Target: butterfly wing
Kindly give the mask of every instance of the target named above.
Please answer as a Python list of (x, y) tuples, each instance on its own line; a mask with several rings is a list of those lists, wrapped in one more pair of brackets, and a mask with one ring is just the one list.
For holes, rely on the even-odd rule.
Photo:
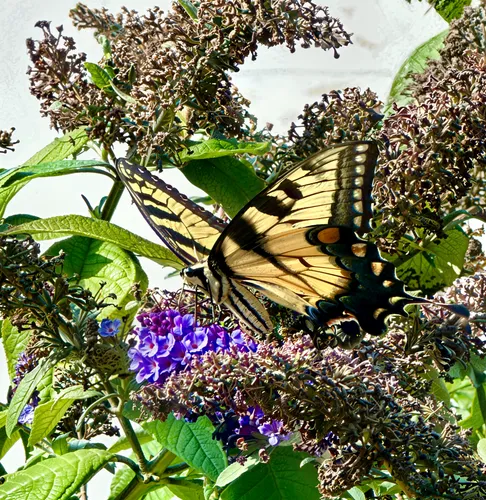
[(193, 264), (207, 257), (214, 244), (227, 224), (210, 212), (204, 209), (152, 174), (142, 166), (130, 163), (120, 158), (117, 162), (117, 170), (120, 177), (143, 216), (159, 237), (178, 258), (187, 265)]
[(365, 331), (374, 334), (382, 333), (386, 316), (393, 313), (403, 314), (403, 306), (412, 301), (403, 289), (403, 284), (396, 279), (393, 265), (383, 260), (374, 244), (363, 241), (355, 234), (367, 232), (371, 216), (371, 186), (378, 152), (375, 144), (370, 142), (355, 142), (336, 146), (320, 152), (297, 165), (278, 181), (258, 195), (240, 211), (215, 244), (207, 263), (213, 275), (223, 274), (229, 279), (257, 289), (274, 301), (308, 316), (322, 324), (328, 324), (337, 318), (355, 317)]

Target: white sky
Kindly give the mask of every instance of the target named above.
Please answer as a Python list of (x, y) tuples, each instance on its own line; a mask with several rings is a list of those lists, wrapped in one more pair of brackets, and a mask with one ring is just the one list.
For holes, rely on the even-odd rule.
[[(252, 103), (251, 110), (261, 123), (272, 122), (277, 131), (286, 132), (291, 121), (295, 120), (305, 104), (319, 100), (321, 93), (350, 86), (369, 87), (385, 99), (396, 71), (413, 49), (448, 26), (433, 10), (426, 14), (428, 7), (425, 1), (420, 3), (416, 0), (410, 5), (404, 0), (330, 0), (320, 3), (329, 6), (330, 14), (340, 18), (348, 32), (354, 33), (353, 45), (340, 49), (341, 58), (335, 61), (331, 51), (325, 52), (315, 49), (299, 50), (293, 56), (285, 48), (261, 49), (257, 62), (248, 62), (233, 79), (240, 90)], [(37, 20), (52, 20), (52, 26), (64, 25), (65, 33), (76, 38), (78, 49), (87, 53), (89, 61), (97, 62), (102, 53), (89, 32), (76, 32), (68, 18), (68, 10), (75, 6), (76, 1), (58, 0), (43, 2), (36, 0), (3, 0), (0, 21), (1, 50), (0, 57), (0, 129), (16, 128), (15, 139), (21, 140), (14, 154), (0, 155), (0, 168), (13, 168), (26, 160), (57, 136), (49, 127), (48, 119), (40, 117), (38, 102), (29, 94), (26, 70), (29, 63), (25, 46), (25, 38), (39, 38), (41, 31), (33, 27)], [(45, 217), (72, 213), (88, 215), (80, 194), (86, 195), (94, 206), (110, 189), (108, 180), (84, 174), (32, 181), (10, 204), (7, 214), (28, 213)], [(113, 222), (156, 242), (157, 238), (124, 195)], [(122, 5), (142, 12), (155, 4), (145, 0), (121, 2), (116, 0), (94, 0), (87, 2), (90, 7), (105, 7), (116, 13)], [(177, 281), (168, 284), (163, 280), (168, 271), (149, 261), (143, 261), (152, 286), (177, 287)], [(102, 500), (108, 497), (110, 475), (103, 470), (90, 490), (89, 499)], [(189, 196), (195, 195), (199, 192), (175, 172), (171, 171), (167, 181)], [(2, 461), (8, 472), (13, 472), (24, 460), (17, 446)], [(5, 401), (8, 384), (7, 371), (2, 349), (0, 356), (0, 401)], [(164, 0), (157, 4), (166, 11), (171, 3)]]

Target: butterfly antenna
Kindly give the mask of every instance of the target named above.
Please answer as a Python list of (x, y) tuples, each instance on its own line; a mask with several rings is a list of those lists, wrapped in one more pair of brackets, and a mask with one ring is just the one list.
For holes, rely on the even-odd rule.
[(194, 309), (194, 323), (195, 325), (197, 324), (197, 320), (198, 302), (198, 288), (196, 285), (195, 290)]
[(215, 303), (213, 299), (212, 294), (210, 287), (209, 288), (209, 297), (211, 304), (211, 318), (213, 323), (216, 322), (215, 319)]

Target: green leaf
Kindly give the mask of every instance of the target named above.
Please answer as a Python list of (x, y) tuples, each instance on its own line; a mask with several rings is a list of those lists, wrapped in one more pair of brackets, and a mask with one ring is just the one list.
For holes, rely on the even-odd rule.
[(272, 452), (268, 464), (261, 463), (252, 468), (233, 482), (223, 490), (220, 496), (221, 500), (258, 500), (264, 498), (268, 500), (292, 500), (304, 498), (308, 500), (319, 499), (317, 472), (314, 466), (308, 464), (302, 467), (300, 465), (302, 461), (307, 455), (293, 451), (292, 447), (276, 447)]
[(37, 386), (39, 385), (43, 378), (55, 363), (53, 359), (49, 358), (42, 358), (36, 367), (23, 378), (18, 387), (11, 401), (7, 417), (6, 428), (7, 436), (10, 436), (17, 424), (20, 415), (23, 409), (28, 402)]
[(15, 375), (15, 365), (17, 364), (20, 354), (25, 350), (31, 335), (31, 330), (26, 330), (20, 331), (11, 324), (9, 320), (5, 318), (2, 323), (2, 337), (5, 353), (7, 360), (7, 364), (10, 380), (12, 380)]
[(77, 400), (90, 398), (98, 394), (96, 391), (84, 391), (82, 386), (78, 385), (67, 388), (57, 395), (54, 401), (49, 401), (39, 405), (35, 408), (33, 421), (31, 431), (28, 442), (29, 446), (33, 446), (42, 439), (50, 434), (57, 424), (64, 416), (69, 407)]
[(121, 98), (128, 103), (133, 104), (139, 104), (137, 100), (124, 92), (115, 85), (113, 81), (110, 82), (111, 87), (115, 92)]
[(10, 437), (7, 436), (5, 427), (7, 418), (8, 410), (3, 410), (5, 411), (0, 412), (0, 459), (4, 457), (5, 455), (20, 437), (20, 432), (18, 431), (14, 432)]
[(193, 20), (197, 20), (198, 18), (198, 12), (196, 7), (188, 0), (178, 0), (178, 2), (184, 9), (187, 13)]
[[(54, 256), (59, 254), (62, 249), (66, 254), (63, 266), (63, 272), (70, 276), (77, 276), (77, 284), (95, 294), (99, 291), (101, 282), (106, 283), (101, 293), (105, 296), (112, 294), (116, 295), (116, 304), (122, 308), (133, 299), (131, 292), (132, 287), (135, 282), (140, 282), (142, 292), (148, 288), (148, 278), (134, 255), (114, 244), (80, 236), (74, 236), (54, 244), (46, 251), (46, 255)], [(110, 317), (112, 319), (126, 315), (125, 309), (118, 310), (114, 305), (103, 309), (98, 318)]]
[(486, 414), (482, 410), (482, 404), (480, 403), (484, 401), (484, 386), (476, 388), (475, 394), (472, 403), (470, 407), (470, 416), (466, 418), (459, 422), (460, 426), (467, 429), (477, 430), (481, 428), (486, 421)]
[(244, 142), (240, 142), (233, 140), (210, 139), (193, 145), (179, 153), (179, 160), (184, 163), (191, 161), (215, 158), (227, 156), (233, 156), (237, 154), (241, 154), (262, 155), (270, 150), (271, 144), (267, 142), (258, 143)]
[(355, 500), (366, 500), (366, 497), (362, 490), (361, 491), (358, 487), (354, 487), (349, 490), (343, 495), (343, 498)]
[(411, 74), (416, 73), (421, 73), (425, 70), (428, 60), (440, 59), (439, 51), (443, 44), (444, 40), (448, 33), (447, 29), (427, 41), (414, 50), (403, 64), (394, 78), (384, 111), (384, 115), (389, 115), (391, 111), (394, 102), (399, 106), (404, 106), (410, 103), (413, 98), (405, 91), (412, 81)]
[(461, 17), (465, 7), (471, 5), (471, 0), (434, 0), (433, 4), (436, 11), (440, 14), (442, 18), (448, 22)]
[(111, 453), (101, 450), (89, 449), (91, 450), (81, 450), (58, 457), (46, 460), (25, 470), (5, 476), (6, 482), (0, 486), (0, 500), (66, 500), (88, 481), (114, 457)]
[(265, 187), (265, 182), (259, 178), (251, 168), (233, 157), (223, 157), (210, 159), (192, 161), (182, 168), (182, 172), (190, 182), (203, 190), (213, 199), (218, 203), (222, 205), (226, 212), (232, 217), (257, 194)]
[(6, 208), (11, 199), (24, 187), (32, 180), (37, 178), (58, 176), (72, 174), (82, 172), (100, 172), (93, 169), (94, 166), (107, 165), (101, 161), (83, 161), (79, 160), (67, 161), (55, 161), (37, 164), (29, 164), (21, 167), (5, 170), (0, 175), (0, 218), (4, 213)]
[(130, 483), (135, 477), (135, 472), (128, 467), (122, 467), (117, 470), (111, 482), (110, 489), (110, 494), (107, 500), (112, 500), (119, 499), (121, 494)]
[(153, 433), (158, 442), (163, 446), (186, 462), (192, 467), (201, 471), (212, 480), (215, 481), (220, 473), (224, 470), (227, 465), (227, 460), (220, 441), (214, 440), (212, 436), (214, 429), (213, 425), (207, 417), (199, 417), (195, 423), (188, 423), (183, 420), (177, 420), (171, 413), (165, 422), (155, 421), (145, 425), (144, 428)]
[[(105, 59), (111, 59), (111, 43), (109, 39), (109, 38), (104, 35), (98, 34), (97, 39), (98, 43), (101, 45)], [(109, 68), (108, 66), (109, 70), (111, 70), (110, 66)]]
[[(177, 484), (170, 484), (163, 490), (155, 490), (147, 495), (146, 500), (161, 500), (165, 498), (170, 499), (176, 497), (185, 500), (204, 500), (204, 494), (201, 480), (201, 486), (188, 481), (184, 482), (181, 481)], [(161, 494), (167, 495), (163, 497)], [(167, 493), (171, 493), (168, 496)]]
[(114, 244), (124, 249), (152, 260), (164, 266), (168, 266), (178, 269), (182, 269), (183, 265), (169, 250), (157, 244), (153, 243), (118, 226), (107, 221), (75, 215), (68, 215), (42, 219), (11, 228), (2, 234), (30, 234), (39, 240), (59, 238), (74, 235), (87, 237)]
[(486, 438), (482, 438), (484, 439), (480, 439), (477, 445), (477, 452), (479, 456), (483, 463), (486, 463)]
[(435, 396), (437, 400), (444, 402), (447, 407), (451, 405), (450, 395), (447, 389), (444, 379), (440, 377), (439, 372), (436, 368), (431, 366), (424, 372), (423, 376), (425, 380), (432, 382), (431, 389), (431, 393)]
[(98, 88), (108, 93), (109, 94), (113, 94), (113, 90), (111, 87), (111, 79), (109, 74), (105, 70), (95, 63), (85, 62), (84, 65), (87, 70), (88, 71), (93, 82)]
[(250, 455), (245, 461), (243, 465), (237, 462), (234, 462), (221, 472), (216, 481), (215, 486), (222, 488), (226, 486), (237, 479), (248, 471), (252, 468), (261, 463), (260, 460)]
[(51, 444), (53, 452), (57, 455), (63, 455), (69, 452), (69, 447), (67, 439), (68, 434), (64, 434), (62, 435), (57, 437), (53, 440)]
[(8, 229), (8, 226), (13, 226), (22, 224), (27, 222), (31, 222), (40, 218), (40, 217), (28, 214), (15, 214), (4, 218), (3, 223), (0, 227), (0, 231)]
[(460, 229), (455, 229), (446, 232), (447, 238), (427, 242), (411, 255), (403, 263), (395, 262), (398, 277), (403, 281), (412, 289), (420, 289), (426, 294), (432, 294), (445, 287), (450, 286), (453, 282), (460, 274), (463, 268), (465, 256), (468, 246), (469, 240), (465, 233)]
[(24, 165), (37, 165), (37, 164), (62, 160), (82, 150), (85, 145), (89, 140), (89, 138), (84, 127), (67, 133), (62, 137), (54, 139), (55, 140), (41, 150), (24, 163)]

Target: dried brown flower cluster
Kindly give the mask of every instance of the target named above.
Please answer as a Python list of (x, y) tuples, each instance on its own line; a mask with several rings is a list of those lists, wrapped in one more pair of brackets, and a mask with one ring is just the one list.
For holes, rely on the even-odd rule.
[[(486, 334), (486, 274), (483, 269), (473, 275), (460, 278), (455, 281), (453, 285), (444, 290), (438, 297), (438, 302), (462, 304), (467, 307), (471, 314), (470, 322), (471, 331), (474, 337), (478, 338)], [(442, 308), (432, 306), (433, 313), (441, 318), (449, 317), (447, 311)]]
[[(410, 496), (426, 498), (433, 494), (447, 494), (452, 498), (482, 498), (486, 491), (486, 477), (481, 474), (481, 464), (473, 458), (473, 451), (463, 433), (449, 422), (455, 418), (437, 401), (430, 396), (430, 374), (432, 362), (436, 362), (437, 374), (444, 374), (456, 360), (466, 360), (471, 351), (484, 355), (486, 347), (476, 337), (466, 334), (466, 325), (452, 317), (440, 318), (430, 311), (430, 318), (417, 333), (413, 331), (414, 321), (393, 325), (389, 337), (364, 344), (353, 352), (336, 349), (316, 350), (308, 337), (294, 338), (281, 346), (271, 343), (261, 343), (256, 352), (241, 352), (235, 349), (225, 353), (211, 352), (193, 360), (186, 370), (170, 376), (163, 385), (148, 385), (142, 391), (141, 400), (156, 417), (164, 418), (172, 411), (195, 416), (229, 411), (244, 412), (249, 404), (261, 407), (266, 417), (283, 421), (286, 431), (299, 432), (302, 439), (296, 448), (312, 454), (319, 459), (320, 491), (325, 498), (335, 496), (362, 482), (364, 477), (372, 477), (375, 468), (384, 467), (396, 483)], [(457, 482), (456, 475), (470, 481)]]
[(297, 156), (305, 157), (323, 148), (328, 147), (336, 143), (359, 140), (364, 140), (373, 128), (383, 117), (379, 112), (382, 103), (378, 99), (377, 95), (369, 89), (362, 92), (357, 88), (347, 88), (342, 91), (334, 91), (328, 94), (323, 94), (321, 101), (305, 106), (302, 114), (298, 116), (298, 124), (292, 123), (288, 136), (290, 142), (293, 146), (293, 151)]
[(14, 147), (14, 145), (19, 143), (19, 141), (13, 141), (12, 138), (15, 128), (12, 127), (10, 130), (0, 130), (0, 154), (4, 154), (8, 151), (14, 151), (13, 145)]
[(105, 61), (100, 63), (101, 75), (107, 85), (96, 86), (88, 81), (84, 54), (76, 54), (74, 40), (62, 35), (62, 28), (58, 28), (58, 36), (52, 34), (47, 22), (38, 23), (44, 33), (44, 41), (27, 41), (33, 66), (30, 70), (31, 91), (41, 102), (42, 113), (50, 117), (54, 127), (67, 132), (85, 125), (92, 137), (101, 141), (107, 149), (117, 140), (137, 148), (142, 156), (155, 152), (159, 157), (168, 154), (172, 158), (181, 147), (181, 141), (199, 130), (224, 133), (227, 137), (246, 135), (252, 124), (246, 108), (249, 104), (232, 84), (228, 72), (237, 70), (249, 55), (255, 59), (259, 45), (272, 46), (285, 44), (292, 52), (298, 42), (305, 47), (314, 46), (335, 50), (350, 43), (350, 37), (343, 29), (339, 21), (329, 16), (326, 8), (298, 0), (281, 0), (270, 3), (260, 0), (255, 2), (213, 0), (197, 2), (186, 10), (176, 2), (167, 16), (156, 7), (143, 16), (126, 9), (119, 15), (110, 14), (106, 9), (90, 9), (81, 3), (70, 12), (77, 28), (94, 28), (105, 46)]
[(378, 136), (385, 146), (376, 175), (378, 181), (375, 186), (374, 197), (378, 211), (382, 214), (382, 225), (390, 230), (389, 234), (396, 242), (404, 234), (412, 229), (419, 229), (442, 236), (442, 217), (460, 203), (465, 207), (484, 202), (485, 182), (484, 176), (486, 132), (486, 74), (482, 53), (473, 50), (462, 58), (468, 69), (448, 68), (443, 78), (437, 79), (433, 73), (429, 74), (427, 94), (422, 95), (420, 103), (399, 109), (383, 123), (383, 128)]
[(117, 103), (116, 95), (110, 96), (88, 81), (87, 72), (84, 66), (86, 59), (86, 53), (75, 53), (76, 45), (73, 38), (64, 36), (62, 26), (56, 28), (57, 34), (51, 32), (50, 23), (42, 21), (35, 25), (43, 30), (44, 39), (40, 41), (27, 40), (27, 49), (33, 65), (28, 71), (30, 82), (30, 92), (41, 102), (41, 114), (50, 118), (51, 124), (56, 130), (66, 132), (85, 127), (90, 135), (101, 140), (103, 144), (109, 145), (118, 140), (123, 140), (125, 136), (118, 123), (125, 115), (122, 108)]
[(65, 340), (69, 338), (73, 346), (80, 348), (82, 343), (81, 334), (73, 319), (72, 305), (84, 311), (93, 311), (109, 305), (95, 299), (89, 291), (77, 286), (71, 286), (69, 282), (62, 274), (63, 256), (51, 257), (41, 257), (39, 245), (29, 237), (21, 240), (8, 236), (3, 236), (0, 240), (0, 311), (2, 318), (7, 319), (18, 329), (33, 330), (36, 348), (52, 347), (65, 347)]
[(440, 58), (428, 61), (427, 66), (427, 70), (423, 73), (414, 74), (410, 89), (416, 99), (421, 100), (421, 96), (426, 96), (428, 91), (427, 87), (431, 74), (435, 75), (439, 79), (443, 79), (446, 75), (448, 68), (453, 67), (459, 69), (467, 69), (467, 62), (464, 58), (464, 54), (474, 50), (484, 54), (486, 47), (486, 41), (484, 33), (484, 29), (486, 25), (486, 13), (484, 6), (480, 8), (465, 7), (462, 18), (450, 22), (449, 31), (445, 40), (444, 46), (440, 49)]
[(338, 142), (368, 138), (376, 139), (382, 148), (376, 172), (373, 196), (379, 227), (378, 236), (380, 247), (391, 253), (397, 250), (402, 236), (412, 230), (444, 237), (442, 218), (454, 208), (465, 208), (486, 203), (486, 67), (484, 51), (484, 9), (467, 9), (463, 19), (453, 22), (439, 61), (432, 61), (423, 75), (414, 75), (411, 93), (416, 103), (394, 109), (395, 113), (380, 122), (383, 117), (377, 113), (382, 105), (371, 90), (347, 89), (342, 93), (325, 94), (320, 102), (306, 107), (301, 116), (299, 125), (293, 124), (289, 132), (289, 138), (297, 155), (306, 156), (324, 146)]

